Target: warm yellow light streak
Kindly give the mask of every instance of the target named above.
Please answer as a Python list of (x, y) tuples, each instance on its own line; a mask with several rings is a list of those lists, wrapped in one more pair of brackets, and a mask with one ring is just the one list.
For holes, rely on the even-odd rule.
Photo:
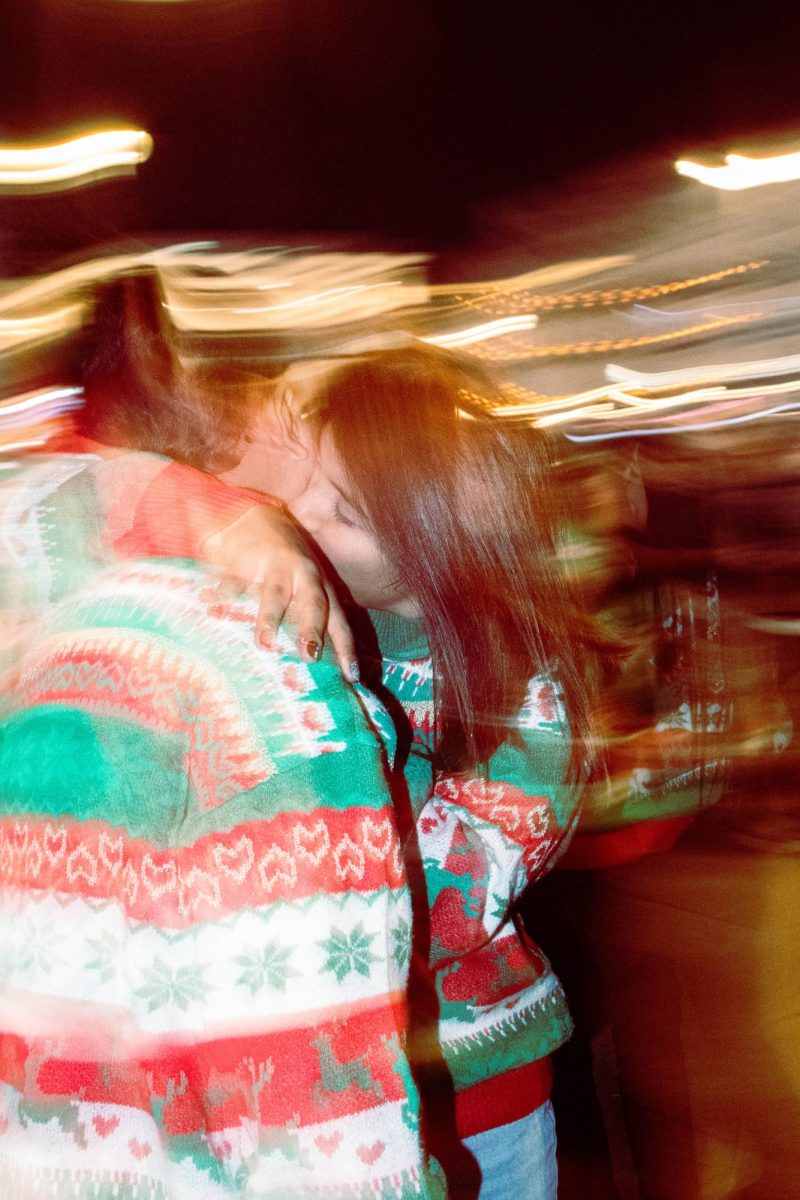
[(74, 304), (54, 311), (23, 317), (0, 318), (0, 350), (7, 350), (17, 345), (35, 341), (40, 342), (47, 339), (57, 337), (79, 326), (83, 310), (82, 304)]
[(800, 152), (762, 158), (757, 158), (731, 153), (725, 155), (725, 165), (717, 167), (708, 166), (688, 160), (677, 160), (674, 167), (678, 173), (709, 186), (722, 190), (737, 191), (774, 183), (795, 181), (800, 179)]
[(540, 416), (535, 422), (537, 426), (546, 427), (582, 418), (592, 417), (615, 416), (619, 410), (612, 404), (604, 403), (592, 404), (563, 413), (556, 413)]
[(547, 358), (575, 357), (589, 354), (606, 353), (671, 342), (749, 323), (762, 317), (761, 311), (734, 317), (716, 319), (655, 335), (644, 335), (634, 338), (612, 339), (540, 346), (532, 346), (526, 343), (509, 341), (506, 345), (496, 348), (476, 347), (471, 353), (482, 360), (498, 362), (519, 362), (532, 359)]
[[(229, 305), (213, 306), (201, 304), (202, 313), (217, 312), (227, 312), (239, 315), (246, 315), (264, 313), (273, 313), (304, 307), (320, 306), (340, 303), (342, 299), (348, 298), (371, 289), (392, 286), (402, 286), (398, 283), (343, 286), (304, 296), (282, 303), (245, 307), (233, 307)], [(174, 312), (188, 312), (197, 311), (196, 307), (189, 305), (166, 304), (165, 307)], [(293, 285), (291, 281), (284, 283), (276, 283), (269, 285), (259, 285), (257, 290), (262, 291), (267, 289)]]
[(0, 146), (0, 190), (11, 191), (19, 188), (28, 190), (79, 181), (87, 181), (93, 177), (131, 169), (148, 159), (152, 153), (153, 143), (151, 136), (142, 130), (108, 130), (85, 135), (63, 142), (46, 146), (20, 147)]
[(730, 402), (760, 399), (800, 392), (800, 381), (793, 379), (782, 383), (732, 388), (721, 386), (703, 387), (668, 396), (647, 397), (616, 388), (597, 388), (581, 393), (557, 397), (550, 397), (530, 392), (526, 401), (526, 390), (517, 384), (505, 390), (515, 398), (508, 403), (489, 409), (493, 416), (512, 419), (534, 418), (536, 424), (545, 426), (568, 423), (589, 417), (601, 420), (638, 416), (650, 416), (669, 409), (695, 405), (703, 406), (722, 401)]
[(539, 319), (531, 313), (523, 316), (509, 317), (487, 322), (458, 331), (439, 335), (424, 337), (422, 341), (445, 348), (451, 348), (473, 344), (514, 332), (518, 332), (535, 328)]
[(739, 379), (758, 378), (800, 372), (800, 354), (782, 357), (733, 363), (724, 363), (664, 372), (645, 373), (609, 363), (604, 370), (608, 381), (644, 390), (685, 386), (691, 383), (733, 381)]
[(9, 415), (13, 415), (41, 407), (51, 407), (56, 401), (67, 401), (67, 407), (73, 406), (81, 393), (80, 388), (70, 387), (55, 389), (42, 389), (16, 396), (8, 401), (0, 403), (0, 422)]
[(158, 269), (173, 322), (180, 331), (219, 333), (327, 327), (385, 316), (389, 311), (425, 306), (428, 290), (420, 278), (420, 255), (367, 254), (293, 255), (272, 250), (214, 253), (214, 243), (185, 243), (137, 254), (119, 255), (82, 262), (58, 272), (19, 283), (0, 293), (0, 321), (8, 321), (4, 332), (0, 324), (0, 351), (10, 343), (43, 338), (37, 322), (48, 325), (47, 311), (90, 293), (97, 283), (149, 264)]
[(478, 310), (488, 315), (494, 313), (512, 315), (522, 312), (604, 308), (632, 304), (639, 301), (656, 299), (716, 283), (760, 269), (769, 264), (767, 260), (739, 264), (700, 276), (647, 285), (619, 287), (559, 294), (537, 294), (531, 291), (528, 281), (532, 276), (522, 276), (480, 285), (452, 285), (432, 289), (433, 293), (448, 294), (453, 302), (446, 308)]
[(128, 254), (83, 262), (28, 282), (0, 296), (0, 313), (29, 308), (39, 302), (115, 275), (142, 262), (152, 261), (149, 256), (140, 256)]
[(633, 260), (631, 255), (616, 255), (569, 261), (534, 270), (517, 276), (472, 283), (430, 285), (431, 296), (492, 292), (518, 291), (534, 287), (549, 286), (598, 273), (621, 266), (627, 265)]
[(43, 437), (42, 438), (32, 439), (14, 442), (4, 443), (0, 440), (0, 454), (4, 455), (15, 451), (31, 449), (45, 444), (47, 439)]

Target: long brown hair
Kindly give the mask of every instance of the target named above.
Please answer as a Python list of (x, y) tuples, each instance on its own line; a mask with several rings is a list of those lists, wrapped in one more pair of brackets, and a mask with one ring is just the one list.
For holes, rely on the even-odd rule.
[(254, 377), (266, 382), (284, 369), (285, 364), (259, 365), (258, 370), (219, 362), (187, 371), (178, 357), (173, 330), (164, 312), (164, 296), (156, 268), (141, 266), (98, 285), (92, 319), (81, 342), (84, 406), (77, 418), (81, 433), (105, 444), (159, 453), (212, 474), (230, 468), (240, 460), (240, 444), (253, 416), (248, 389)]
[(555, 551), (561, 518), (552, 479), (549, 445), (544, 434), (529, 427), (508, 427), (487, 413), (488, 406), (500, 400), (495, 383), (479, 368), (450, 354), (419, 345), (362, 358), (332, 372), (318, 396), (321, 419), (332, 437), (355, 497), (384, 551), (422, 610), (433, 658), (436, 711), (441, 733), (437, 757), (442, 768), (458, 770), (484, 763), (509, 732), (532, 675), (553, 670), (563, 693), (574, 742), (571, 777), (583, 773), (589, 749), (589, 680), (591, 651), (585, 619), (568, 587)]

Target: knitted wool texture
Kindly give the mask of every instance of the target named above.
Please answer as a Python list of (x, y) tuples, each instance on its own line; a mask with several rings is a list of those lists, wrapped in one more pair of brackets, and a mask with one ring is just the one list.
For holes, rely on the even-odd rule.
[(0, 1194), (19, 1200), (71, 1197), (124, 1200), (206, 1200), (311, 1197), (431, 1197), (443, 1194), (438, 1170), (425, 1162), (418, 1131), (418, 1097), (406, 1061), (405, 987), (409, 896), (378, 742), (332, 662), (304, 665), (286, 634), (274, 653), (255, 647), (253, 603), (242, 600), (210, 615), (203, 594), (210, 580), (189, 560), (115, 562), (109, 547), (135, 519), (136, 497), (122, 462), (63, 455), (5, 473), (0, 521), (3, 618), (15, 653), (4, 664), (0, 743)]
[[(371, 613), (382, 653), (382, 685), (400, 702), (409, 726), (411, 746), (403, 772), (416, 818), (416, 835), (423, 866), (430, 926), (430, 968), (438, 999), (438, 1023), (428, 1034), (438, 1040), (458, 1097), (472, 1087), (547, 1056), (568, 1038), (572, 1027), (563, 990), (546, 958), (510, 917), (523, 890), (552, 867), (569, 842), (578, 817), (581, 790), (565, 783), (570, 750), (568, 727), (556, 680), (545, 673), (531, 680), (524, 705), (484, 771), (435, 776), (431, 764), (434, 737), (432, 668), (422, 624), (379, 613)], [(387, 719), (382, 708), (373, 709), (379, 727)]]

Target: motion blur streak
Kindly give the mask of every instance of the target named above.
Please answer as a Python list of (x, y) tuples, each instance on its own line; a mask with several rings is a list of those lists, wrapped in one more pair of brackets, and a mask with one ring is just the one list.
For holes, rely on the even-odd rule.
[(782, 375), (796, 374), (800, 369), (800, 354), (775, 358), (769, 358), (738, 363), (724, 363), (680, 370), (645, 373), (609, 363), (605, 369), (606, 378), (610, 381), (635, 386), (654, 388), (675, 386), (713, 380), (730, 380), (772, 377)]
[(115, 174), (128, 173), (151, 156), (154, 141), (147, 132), (136, 130), (108, 130), (86, 135), (53, 145), (33, 147), (0, 147), (0, 190), (8, 193), (20, 189), (28, 191), (53, 190), (61, 186), (73, 186), (86, 184), (97, 178)]
[(38, 390), (20, 395), (0, 404), (0, 428), (9, 425), (19, 425), (20, 414), (24, 414), (29, 419), (66, 411), (79, 407), (80, 403), (81, 389), (74, 387)]
[(426, 342), (443, 347), (452, 348), (465, 345), (469, 345), (494, 338), (505, 334), (534, 328), (538, 324), (538, 319), (533, 313), (516, 317), (510, 317), (477, 325), (463, 330), (424, 338)]
[(511, 340), (502, 348), (494, 348), (488, 351), (474, 350), (475, 356), (490, 359), (495, 362), (520, 362), (528, 359), (561, 358), (649, 347), (695, 337), (750, 323), (759, 319), (763, 313), (756, 311), (738, 317), (722, 318), (690, 325), (657, 335), (644, 335), (638, 337), (537, 346)]
[[(488, 314), (496, 312), (515, 313), (523, 309), (540, 311), (607, 308), (662, 297), (728, 280), (759, 270), (768, 265), (768, 260), (737, 264), (708, 274), (647, 285), (618, 287), (559, 294), (537, 294), (532, 290), (534, 277), (543, 276), (537, 285), (558, 283), (554, 268), (549, 276), (544, 271), (481, 284), (438, 285), (430, 289), (433, 298), (450, 299), (454, 308), (478, 308)], [(608, 269), (604, 264), (616, 265), (613, 259), (587, 259), (585, 272)], [(439, 304), (435, 312), (442, 312)]]
[(8, 457), (44, 445), (47, 439), (59, 433), (64, 427), (64, 416), (81, 407), (83, 400), (82, 390), (77, 387), (50, 387), (15, 395), (0, 404), (0, 469), (8, 469), (14, 462)]
[(720, 190), (737, 191), (773, 183), (794, 181), (800, 179), (800, 152), (763, 158), (754, 158), (733, 153), (725, 154), (725, 166), (717, 167), (708, 166), (688, 160), (679, 160), (674, 164), (678, 173)]
[(83, 305), (74, 304), (49, 312), (13, 318), (0, 318), (0, 352), (7, 350), (19, 344), (25, 343), (34, 344), (56, 338), (78, 326), (83, 312)]
[[(734, 416), (715, 421), (699, 420), (680, 424), (638, 428), (629, 427), (612, 432), (582, 435), (566, 433), (568, 440), (575, 443), (584, 443), (626, 439), (634, 437), (662, 436), (718, 429), (724, 429), (776, 416), (800, 415), (800, 400), (796, 403), (784, 405)], [(592, 417), (598, 416), (596, 412), (590, 412)]]

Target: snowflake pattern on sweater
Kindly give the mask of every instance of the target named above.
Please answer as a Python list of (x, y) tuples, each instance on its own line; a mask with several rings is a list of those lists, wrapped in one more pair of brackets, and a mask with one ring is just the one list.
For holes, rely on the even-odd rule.
[[(510, 736), (493, 756), (487, 774), (434, 779), (431, 766), (433, 739), (433, 671), (421, 625), (379, 613), (372, 613), (382, 652), (383, 686), (399, 700), (408, 719), (411, 748), (404, 772), (415, 813), (431, 914), (432, 974), (439, 1000), (441, 1020), (427, 1035), (439, 1045), (453, 1077), (459, 1101), (471, 1106), (468, 1089), (547, 1056), (568, 1038), (572, 1027), (563, 991), (544, 955), (508, 917), (522, 890), (554, 864), (569, 842), (576, 823), (581, 791), (563, 783), (570, 749), (568, 728), (555, 679), (546, 674), (532, 680)], [(137, 479), (140, 498), (134, 516), (120, 505), (113, 485), (119, 474), (120, 460), (115, 460), (113, 474), (101, 460), (95, 470), (106, 504), (117, 551), (155, 554), (193, 552), (207, 530), (209, 512), (238, 516), (254, 499), (174, 463), (154, 474), (151, 455), (125, 454), (128, 492)], [(361, 703), (393, 761), (400, 731), (371, 691), (359, 687)], [(395, 961), (400, 969), (408, 963), (408, 926), (401, 920), (393, 931)], [(170, 522), (167, 529), (157, 517), (164, 508), (192, 512), (201, 506), (204, 520)], [(164, 503), (171, 489), (178, 492), (176, 504)]]

